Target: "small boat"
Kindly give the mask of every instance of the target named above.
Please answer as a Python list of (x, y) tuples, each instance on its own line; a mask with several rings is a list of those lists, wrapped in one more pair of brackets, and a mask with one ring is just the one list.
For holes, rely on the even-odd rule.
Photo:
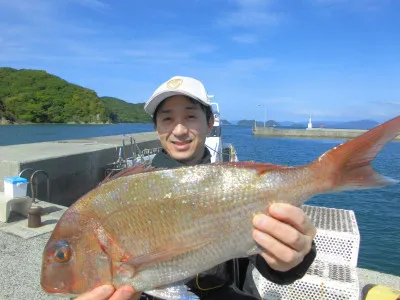
[(234, 162), (238, 161), (237, 154), (234, 147), (231, 143), (224, 143), (222, 139), (222, 128), (220, 112), (218, 103), (212, 101), (211, 105), (214, 116), (214, 122), (212, 130), (208, 137), (206, 139), (206, 146), (209, 150), (211, 154), (211, 163), (220, 162)]

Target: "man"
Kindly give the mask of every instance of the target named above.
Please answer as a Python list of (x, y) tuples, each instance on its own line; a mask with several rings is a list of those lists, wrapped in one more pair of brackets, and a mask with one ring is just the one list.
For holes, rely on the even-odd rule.
[[(273, 204), (267, 210), (268, 214), (260, 214), (255, 216), (253, 220), (254, 229), (252, 238), (265, 250), (262, 254), (253, 256), (243, 261), (234, 260), (217, 266), (198, 275), (186, 284), (202, 299), (260, 299), (250, 272), (254, 266), (267, 279), (280, 284), (290, 283), (302, 277), (315, 258), (316, 252), (312, 242), (316, 232), (315, 228), (301, 209), (287, 204)], [(213, 126), (213, 115), (206, 90), (201, 82), (193, 78), (176, 76), (161, 85), (153, 94), (144, 106), (145, 110), (152, 118), (163, 149), (153, 159), (152, 166), (156, 168), (174, 168), (199, 164), (210, 163), (210, 153), (205, 144), (206, 138)], [(250, 260), (250, 262), (244, 284), (233, 278), (241, 278)], [(130, 299), (116, 297), (121, 290), (117, 290), (111, 299)], [(109, 299), (107, 298), (81, 298), (85, 299)], [(242, 267), (238, 272), (238, 265)], [(244, 292), (240, 291), (243, 285)], [(125, 291), (129, 288), (124, 287)]]

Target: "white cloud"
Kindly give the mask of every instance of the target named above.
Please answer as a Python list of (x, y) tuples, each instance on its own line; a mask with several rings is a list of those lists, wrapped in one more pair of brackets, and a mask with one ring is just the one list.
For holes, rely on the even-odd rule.
[[(263, 37), (270, 32), (270, 29), (277, 26), (283, 19), (282, 14), (274, 10), (273, 4), (276, 3), (276, 0), (231, 0), (234, 6), (232, 9), (223, 11), (215, 21), (216, 26), (220, 29), (227, 30), (232, 30), (231, 35), (232, 42), (243, 44), (255, 44), (262, 41)], [(238, 32), (238, 28), (247, 30), (243, 32)]]
[(333, 4), (344, 3), (348, 2), (348, 0), (312, 0), (310, 1), (318, 4)]
[(240, 9), (245, 10), (269, 10), (271, 7), (277, 0), (230, 0), (233, 1)]
[(375, 101), (372, 103), (379, 105), (394, 106), (400, 106), (400, 101), (394, 101), (386, 100), (382, 100), (380, 101)]
[(272, 25), (277, 24), (280, 20), (280, 15), (272, 10), (270, 6), (273, 1), (267, 0), (235, 0), (233, 1), (236, 5), (236, 9), (227, 13), (217, 20), (217, 24), (224, 27), (245, 27), (245, 28), (262, 26), (267, 25)]
[[(5, 64), (13, 62), (25, 63), (30, 66), (32, 61), (39, 62), (57, 62), (64, 66), (80, 64), (84, 62), (92, 65), (97, 63), (110, 64), (131, 64), (135, 63), (150, 64), (169, 64), (186, 62), (203, 55), (207, 55), (217, 50), (216, 46), (192, 36), (175, 33), (172, 38), (163, 36), (150, 39), (138, 39), (133, 36), (129, 39), (115, 36), (111, 27), (103, 29), (93, 21), (89, 23), (82, 23), (66, 15), (60, 2), (56, 1), (34, 0), (22, 0), (16, 1), (0, 0), (1, 9), (0, 14), (0, 63)], [(98, 0), (63, 0), (63, 5), (70, 3), (76, 5), (83, 5), (96, 10), (106, 8), (105, 4)], [(187, 45), (184, 49), (179, 45)]]
[(40, 14), (49, 12), (51, 8), (53, 5), (52, 3), (48, 1), (38, 0), (33, 1), (23, 0), (16, 1), (0, 0), (0, 5), (2, 9), (0, 9), (4, 12), (10, 11), (15, 12), (23, 13), (27, 16), (37, 14), (40, 13)]
[(271, 4), (272, 1), (270, 0), (232, 0), (237, 3), (237, 5), (244, 7), (264, 7)]
[(399, 106), (400, 105), (400, 101), (395, 102), (393, 101), (391, 102), (387, 102), (388, 104), (393, 105)]
[(68, 1), (73, 1), (80, 5), (95, 9), (103, 9), (107, 7), (108, 7), (108, 5), (98, 0), (70, 0)]

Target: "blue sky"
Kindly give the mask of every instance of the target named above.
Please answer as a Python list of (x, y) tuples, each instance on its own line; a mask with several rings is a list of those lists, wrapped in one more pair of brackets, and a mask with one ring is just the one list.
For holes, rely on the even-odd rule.
[(281, 121), (306, 121), (310, 113), (316, 120), (348, 120), (371, 119), (381, 122), (400, 114), (400, 1), (394, 0), (182, 0), (163, 1), (147, 0), (0, 0), (0, 66), (41, 69), (75, 83), (95, 90), (99, 96), (114, 96), (133, 103), (146, 101), (159, 84), (175, 75), (193, 76), (203, 81), (209, 93), (216, 95), (224, 118), (230, 120), (264, 118), (264, 104), (266, 108), (266, 118)]

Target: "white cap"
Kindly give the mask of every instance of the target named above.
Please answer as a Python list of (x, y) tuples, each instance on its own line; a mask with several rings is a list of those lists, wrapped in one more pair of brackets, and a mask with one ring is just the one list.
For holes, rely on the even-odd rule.
[(161, 85), (157, 89), (146, 103), (144, 107), (145, 112), (153, 117), (153, 115), (158, 105), (164, 100), (169, 97), (176, 95), (184, 95), (198, 101), (203, 104), (207, 106), (211, 106), (211, 103), (206, 90), (203, 84), (199, 80), (189, 77), (178, 76), (174, 76), (166, 82)]

